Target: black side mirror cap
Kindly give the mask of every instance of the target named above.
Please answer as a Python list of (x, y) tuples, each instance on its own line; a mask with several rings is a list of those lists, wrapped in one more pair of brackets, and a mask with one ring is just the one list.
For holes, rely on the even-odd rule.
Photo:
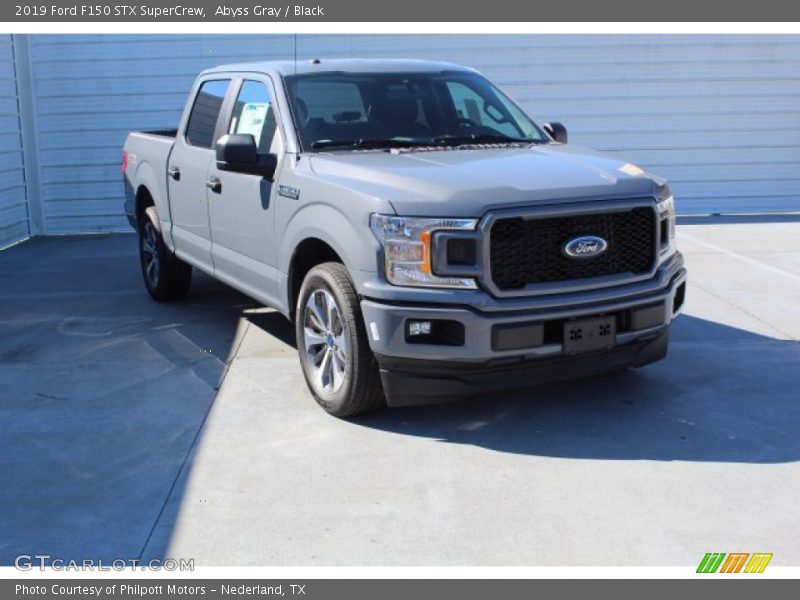
[(551, 122), (549, 123), (544, 123), (543, 127), (548, 134), (557, 142), (565, 144), (568, 142), (568, 136), (566, 128), (561, 122)]
[(277, 156), (273, 154), (259, 154), (253, 134), (227, 134), (218, 140), (216, 146), (216, 162), (218, 170), (256, 175), (260, 175), (269, 179), (273, 178), (277, 165)]

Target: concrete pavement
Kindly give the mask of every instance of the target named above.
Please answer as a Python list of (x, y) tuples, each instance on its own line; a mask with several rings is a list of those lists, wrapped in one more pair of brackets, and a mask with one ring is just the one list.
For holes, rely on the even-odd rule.
[(155, 305), (143, 291), (132, 235), (38, 239), (0, 252), (0, 501), (0, 564), (12, 564), (16, 554), (39, 552), (61, 557), (130, 558), (139, 556), (211, 404), (236, 332), (239, 313), (251, 301), (208, 278), (197, 277), (196, 293), (183, 305)]
[(148, 301), (136, 270), (131, 236), (40, 240), (0, 253), (0, 377), (6, 382), (0, 404), (0, 467), (8, 476), (0, 495), (0, 560), (7, 565), (17, 552), (41, 551), (72, 556), (170, 556), (194, 559), (202, 565), (505, 565), (694, 565), (709, 551), (774, 551), (773, 564), (800, 564), (799, 524), (800, 470), (800, 344), (800, 222), (734, 222), (679, 226), (680, 246), (686, 254), (691, 276), (686, 312), (676, 325), (669, 359), (642, 370), (446, 406), (397, 409), (351, 421), (335, 420), (316, 407), (305, 388), (288, 326), (282, 317), (201, 276), (188, 302), (164, 307)]

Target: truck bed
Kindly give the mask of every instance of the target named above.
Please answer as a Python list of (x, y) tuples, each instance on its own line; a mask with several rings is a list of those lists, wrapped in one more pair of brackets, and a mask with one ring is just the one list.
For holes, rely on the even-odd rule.
[(143, 135), (159, 137), (164, 137), (168, 138), (173, 139), (177, 136), (177, 129), (157, 129), (155, 130), (147, 130), (137, 131), (131, 132)]
[[(167, 173), (169, 157), (173, 147), (177, 133), (177, 129), (163, 129), (147, 131), (134, 131), (129, 134), (124, 145), (124, 149), (128, 156), (127, 171), (129, 177), (144, 183), (152, 196), (159, 214), (165, 218), (169, 216)], [(137, 191), (126, 185), (125, 211), (131, 224), (135, 226), (135, 198)]]
[(153, 131), (135, 131), (130, 133), (126, 140), (124, 150), (135, 157), (135, 162), (138, 167), (148, 165), (153, 169), (154, 173), (158, 173), (160, 178), (166, 175), (168, 157), (171, 151), (177, 134), (176, 130), (157, 130)]

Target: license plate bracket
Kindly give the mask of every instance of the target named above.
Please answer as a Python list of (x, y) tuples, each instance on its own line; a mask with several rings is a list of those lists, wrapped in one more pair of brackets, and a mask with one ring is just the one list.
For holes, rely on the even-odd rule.
[(616, 318), (612, 316), (572, 320), (565, 322), (563, 330), (563, 353), (569, 355), (608, 349), (613, 348), (615, 344), (616, 334)]

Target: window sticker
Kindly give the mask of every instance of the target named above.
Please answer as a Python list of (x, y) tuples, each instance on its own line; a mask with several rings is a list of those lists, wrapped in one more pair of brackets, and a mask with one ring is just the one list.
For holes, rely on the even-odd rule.
[(259, 142), (269, 106), (269, 103), (246, 103), (243, 107), (239, 122), (236, 129), (237, 133), (244, 134), (252, 134), (257, 141)]

